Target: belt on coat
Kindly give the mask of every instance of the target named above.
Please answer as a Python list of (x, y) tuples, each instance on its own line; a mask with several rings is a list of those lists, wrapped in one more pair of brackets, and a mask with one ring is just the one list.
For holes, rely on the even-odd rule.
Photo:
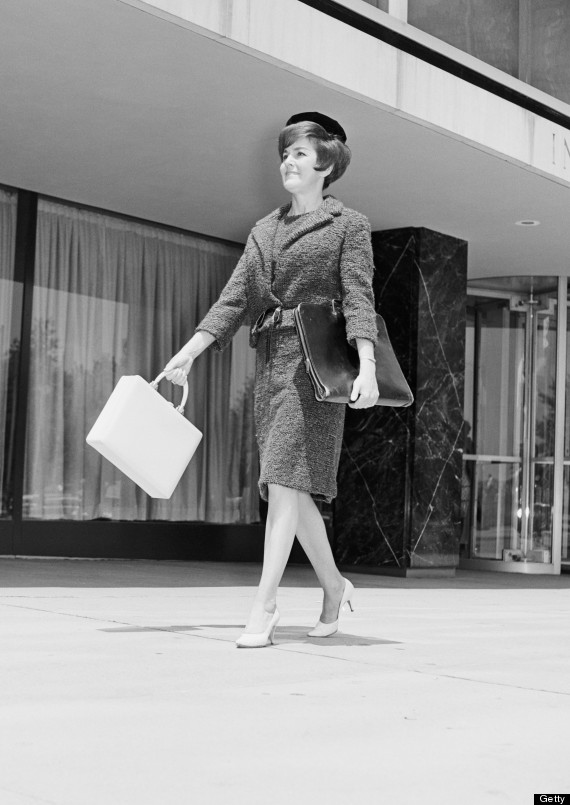
[(266, 364), (271, 359), (271, 350), (272, 334), (275, 329), (296, 329), (294, 314), (296, 308), (285, 308), (281, 306), (268, 309), (261, 314), (256, 321), (251, 329), (251, 341), (256, 345), (259, 337), (263, 332), (267, 333), (266, 340)]

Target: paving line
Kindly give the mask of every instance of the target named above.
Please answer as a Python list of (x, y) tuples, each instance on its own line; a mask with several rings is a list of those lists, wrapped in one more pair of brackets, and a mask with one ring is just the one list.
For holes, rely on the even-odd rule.
[(570, 692), (538, 688), (497, 681), (484, 680), (457, 675), (441, 673), (436, 673), (414, 669), (409, 669), (414, 673), (426, 676), (432, 676), (435, 678), (444, 678), (490, 686), (502, 687), (530, 692), (543, 693), (568, 697), (570, 696)]
[(0, 602), (0, 606), (16, 609), (39, 612), (45, 614), (57, 615), (61, 616), (98, 622), (99, 623), (113, 624), (130, 627), (135, 630), (142, 632), (154, 631), (172, 634), (178, 634), (184, 636), (215, 640), (221, 642), (229, 642), (222, 638), (210, 637), (206, 635), (202, 635), (173, 629), (172, 627), (140, 627), (136, 624), (118, 620), (58, 611), (59, 610), (47, 610), (37, 607), (26, 606), (11, 604)]
[(27, 793), (23, 793), (14, 789), (7, 788), (3, 786), (0, 786), (0, 792), (4, 792), (10, 795), (14, 795), (20, 798), (28, 800), (35, 803), (42, 803), (46, 805), (61, 805), (61, 801), (57, 801), (50, 799), (49, 800), (32, 794)]

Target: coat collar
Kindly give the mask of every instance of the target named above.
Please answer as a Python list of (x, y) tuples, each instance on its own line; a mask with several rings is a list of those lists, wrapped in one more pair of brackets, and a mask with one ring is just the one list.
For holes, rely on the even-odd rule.
[[(315, 210), (305, 216), (299, 226), (295, 226), (291, 233), (282, 244), (282, 248), (286, 248), (294, 241), (311, 231), (333, 220), (334, 217), (341, 214), (345, 206), (333, 196), (329, 195), (324, 198), (322, 204)], [(258, 221), (252, 230), (252, 234), (264, 256), (270, 259), (276, 230), (279, 222), (289, 211), (291, 207), (291, 201), (273, 211), (268, 215)]]

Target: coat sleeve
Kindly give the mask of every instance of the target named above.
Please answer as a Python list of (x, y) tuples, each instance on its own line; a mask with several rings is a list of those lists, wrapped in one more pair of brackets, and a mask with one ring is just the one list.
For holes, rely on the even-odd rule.
[(366, 217), (355, 213), (349, 221), (340, 257), (340, 274), (343, 297), (343, 309), (346, 321), (347, 339), (352, 346), (356, 346), (355, 338), (367, 339), (376, 344), (377, 338), (376, 316), (372, 283), (374, 269), (370, 225)]
[(244, 252), (217, 300), (196, 328), (196, 331), (206, 331), (215, 337), (214, 348), (220, 351), (225, 349), (245, 319), (248, 311), (247, 277), (248, 271), (248, 252), (251, 247), (251, 239), (248, 239)]

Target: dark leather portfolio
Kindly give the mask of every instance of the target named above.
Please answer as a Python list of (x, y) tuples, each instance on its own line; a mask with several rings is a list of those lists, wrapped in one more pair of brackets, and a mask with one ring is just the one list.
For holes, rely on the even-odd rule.
[[(359, 372), (359, 353), (347, 341), (345, 320), (341, 305), (335, 301), (329, 304), (301, 303), (295, 310), (295, 319), (305, 360), (306, 369), (314, 388), (317, 400), (338, 403), (348, 403), (353, 383)], [(396, 407), (406, 407), (412, 404), (413, 396), (391, 345), (383, 318), (377, 314), (378, 340), (375, 348), (376, 374), (380, 395), (376, 405)]]

